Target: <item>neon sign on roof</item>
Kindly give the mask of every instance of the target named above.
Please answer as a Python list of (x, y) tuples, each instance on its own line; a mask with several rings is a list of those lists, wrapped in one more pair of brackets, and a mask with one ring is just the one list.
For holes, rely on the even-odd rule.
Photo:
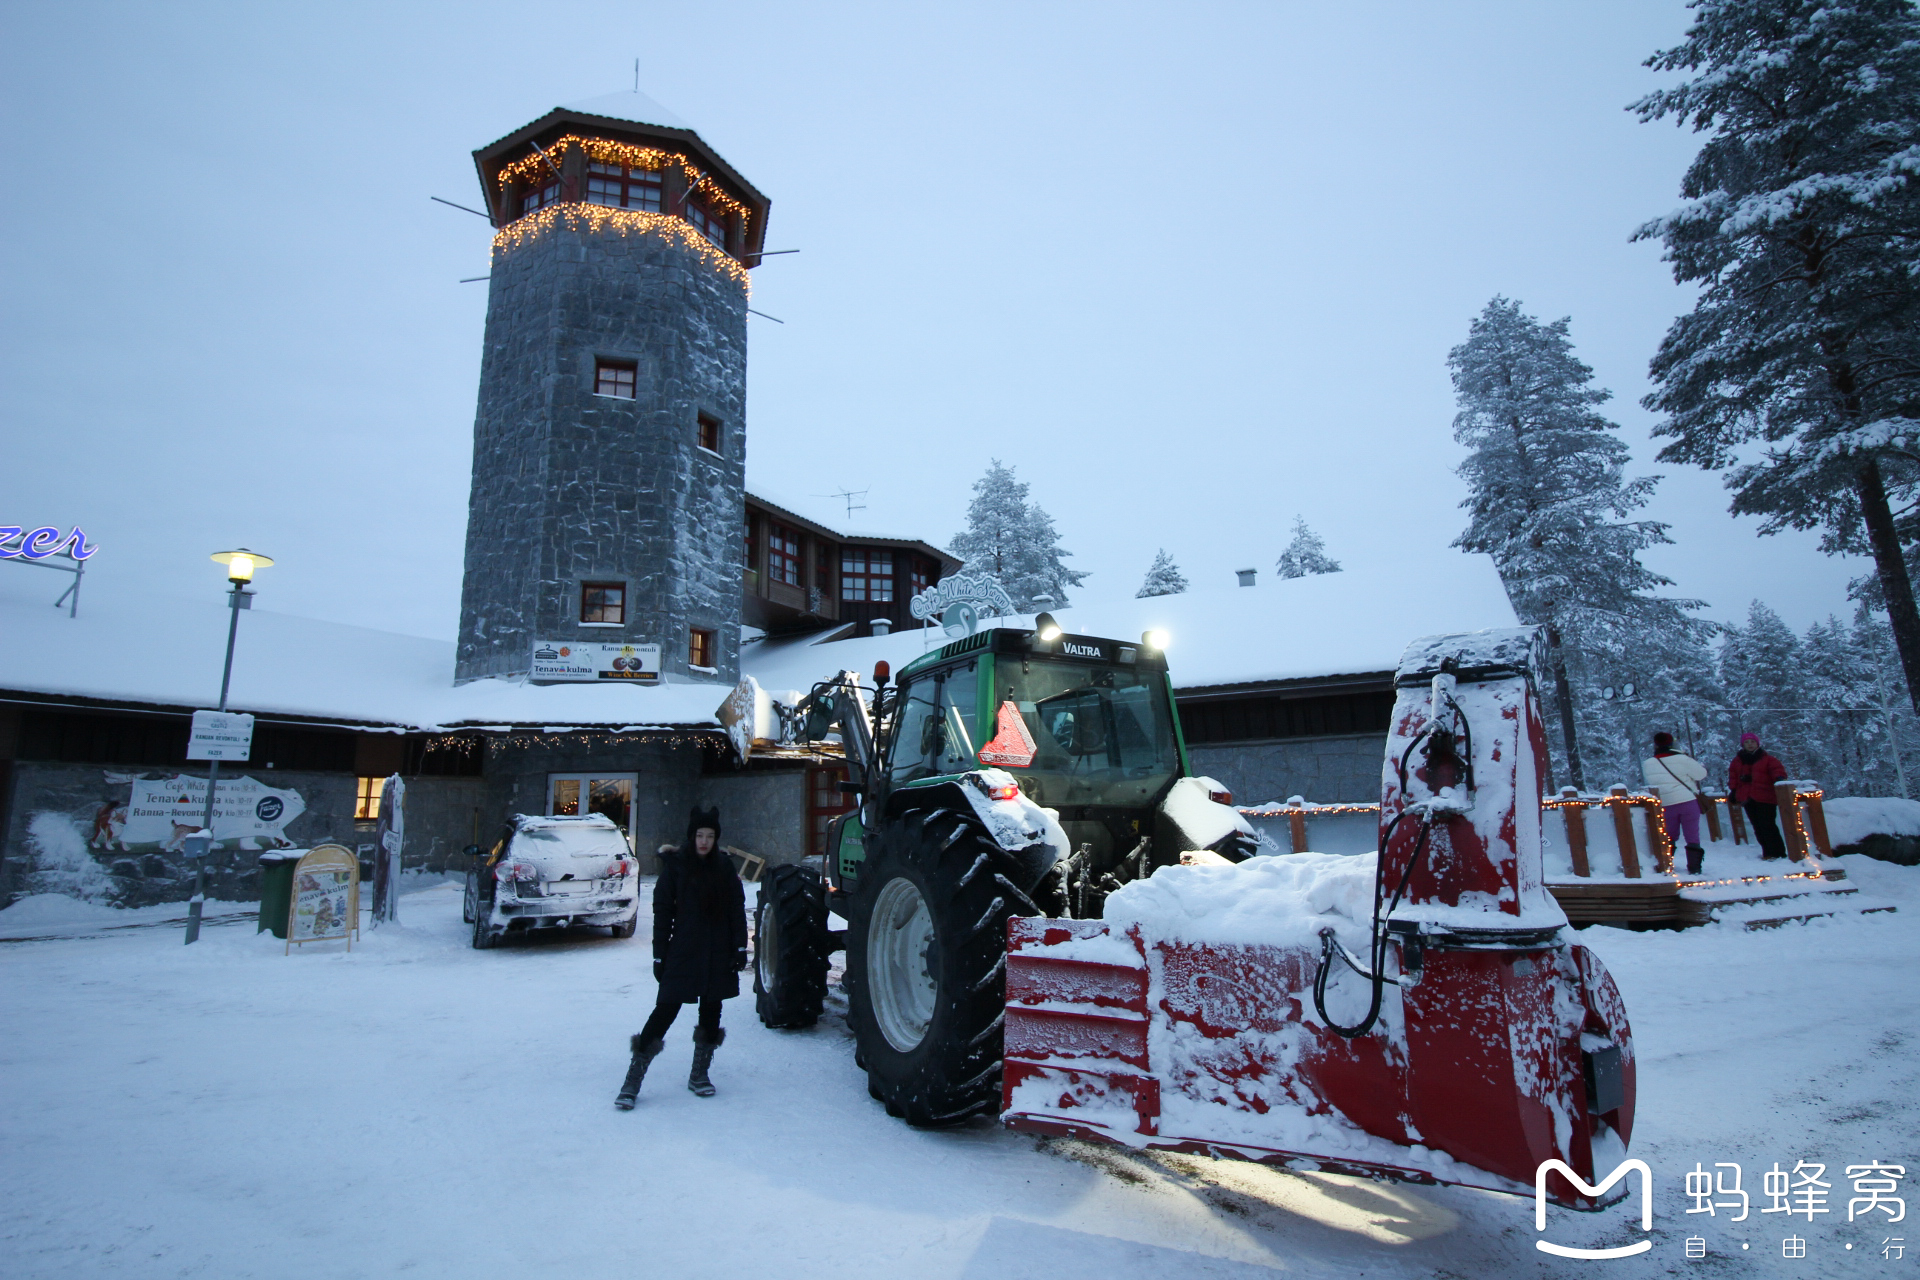
[(21, 526), (0, 526), (0, 558), (13, 559), (42, 560), (63, 553), (76, 562), (83, 562), (96, 553), (98, 546), (88, 544), (83, 530), (76, 525), (63, 535), (58, 527), (45, 526), (29, 530)]

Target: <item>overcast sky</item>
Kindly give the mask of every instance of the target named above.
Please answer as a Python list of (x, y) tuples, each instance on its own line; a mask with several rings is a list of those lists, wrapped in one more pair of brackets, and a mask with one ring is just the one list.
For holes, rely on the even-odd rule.
[(836, 489), (869, 491), (851, 525), (947, 542), (990, 456), (1015, 464), (1099, 594), (1131, 593), (1162, 545), (1197, 586), (1272, 565), (1298, 512), (1356, 569), (1428, 558), (1463, 526), (1446, 355), (1490, 296), (1505, 293), (1545, 320), (1570, 314), (1576, 347), (1609, 389), (1639, 470), (1667, 473), (1651, 513), (1677, 540), (1646, 559), (1727, 620), (1761, 596), (1797, 627), (1848, 606), (1844, 585), (1866, 565), (1821, 557), (1810, 534), (1757, 538), (1755, 521), (1730, 518), (1718, 476), (1654, 463), (1643, 396), (1647, 358), (1689, 298), (1634, 226), (1673, 207), (1696, 138), (1622, 109), (1658, 82), (1640, 63), (1685, 30), (1678, 2), (1173, 5), (372, 4), (10, 3), (0, 49), (8, 198), (0, 204), (0, 371), (6, 452), (0, 524), (81, 524), (101, 546), (87, 590), (219, 593), (207, 552), (242, 543), (280, 559), (261, 579), (263, 607), (447, 638), (455, 629), (483, 312), (490, 229), (428, 197), (478, 202), (470, 152), (562, 104), (641, 83), (773, 199), (768, 248), (800, 248), (756, 270), (751, 333), (748, 482), (832, 511)]

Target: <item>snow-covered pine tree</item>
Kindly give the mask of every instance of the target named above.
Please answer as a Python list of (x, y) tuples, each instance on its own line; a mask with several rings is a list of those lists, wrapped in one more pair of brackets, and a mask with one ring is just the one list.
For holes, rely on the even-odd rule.
[(1039, 506), (1028, 501), (1029, 486), (1016, 478), (1013, 470), (994, 458), (985, 474), (973, 486), (974, 495), (967, 510), (967, 530), (954, 536), (949, 550), (965, 562), (967, 571), (987, 573), (1005, 588), (1020, 611), (1032, 611), (1036, 596), (1051, 596), (1051, 607), (1062, 608), (1068, 604), (1066, 588), (1079, 585), (1088, 575), (1065, 568), (1060, 559), (1071, 554), (1059, 546), (1051, 518)]
[(1324, 540), (1310, 529), (1303, 517), (1296, 515), (1291, 540), (1276, 563), (1277, 575), (1283, 579), (1340, 572), (1342, 566), (1326, 554)]
[(1593, 371), (1573, 354), (1568, 319), (1542, 325), (1511, 300), (1495, 296), (1471, 325), (1468, 339), (1447, 357), (1460, 410), (1454, 421), (1454, 438), (1472, 451), (1458, 471), (1468, 483), (1470, 523), (1453, 545), (1492, 556), (1519, 617), (1545, 626), (1555, 695), (1548, 715), (1559, 723), (1567, 775), (1581, 789), (1587, 788), (1568, 654), (1575, 651), (1594, 669), (1624, 663), (1648, 634), (1677, 639), (1700, 627), (1683, 611), (1700, 603), (1647, 594), (1672, 581), (1643, 567), (1637, 556), (1645, 547), (1670, 541), (1660, 522), (1623, 519), (1646, 503), (1659, 477), (1624, 478), (1628, 449), (1613, 433), (1618, 427), (1595, 410), (1611, 393), (1591, 385)]
[(1635, 238), (1663, 240), (1676, 280), (1702, 286), (1694, 310), (1674, 322), (1650, 368), (1657, 389), (1644, 403), (1666, 417), (1656, 432), (1675, 438), (1660, 458), (1725, 471), (1734, 511), (1763, 516), (1762, 531), (1821, 528), (1830, 552), (1870, 551), (1913, 706), (1920, 711), (1920, 611), (1904, 549), (1920, 532), (1920, 235), (1920, 18), (1910, 0), (1697, 0), (1686, 41), (1647, 60), (1656, 70), (1691, 72), (1691, 78), (1633, 104), (1643, 121), (1669, 117), (1710, 135), (1683, 180), (1681, 209), (1642, 227)]
[(1141, 587), (1136, 593), (1136, 598), (1141, 598), (1183, 593), (1188, 589), (1189, 584), (1163, 547), (1158, 552), (1146, 575)]

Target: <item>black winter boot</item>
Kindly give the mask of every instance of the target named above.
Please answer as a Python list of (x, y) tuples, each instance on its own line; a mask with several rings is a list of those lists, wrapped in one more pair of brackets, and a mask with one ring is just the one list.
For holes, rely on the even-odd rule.
[(715, 1050), (725, 1039), (725, 1028), (716, 1028), (711, 1039), (704, 1038), (702, 1030), (696, 1027), (694, 1034), (695, 1047), (692, 1066), (687, 1087), (699, 1097), (712, 1097), (716, 1091), (708, 1075)]
[(1686, 850), (1688, 874), (1694, 875), (1702, 874), (1704, 847), (1696, 845), (1687, 845)]
[(630, 1064), (616, 1101), (616, 1108), (624, 1111), (633, 1109), (640, 1088), (652, 1060), (662, 1051), (663, 1043), (659, 1038), (643, 1042), (639, 1033), (630, 1037), (631, 1059)]

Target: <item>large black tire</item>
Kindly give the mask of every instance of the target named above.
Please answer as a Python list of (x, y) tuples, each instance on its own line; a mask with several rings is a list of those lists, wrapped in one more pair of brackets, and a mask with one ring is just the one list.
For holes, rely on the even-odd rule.
[(821, 1014), (827, 986), (830, 944), (824, 881), (818, 872), (796, 864), (771, 867), (761, 882), (755, 919), (754, 989), (758, 1016), (767, 1027), (794, 1029), (815, 1025)]
[(948, 1125), (999, 1109), (1007, 924), (1011, 915), (1036, 913), (1036, 906), (1018, 885), (1020, 861), (999, 847), (970, 813), (938, 810), (901, 815), (868, 839), (871, 860), (860, 893), (850, 905), (845, 984), (860, 1057), (868, 1072), (869, 1090), (893, 1114), (923, 1128)]

